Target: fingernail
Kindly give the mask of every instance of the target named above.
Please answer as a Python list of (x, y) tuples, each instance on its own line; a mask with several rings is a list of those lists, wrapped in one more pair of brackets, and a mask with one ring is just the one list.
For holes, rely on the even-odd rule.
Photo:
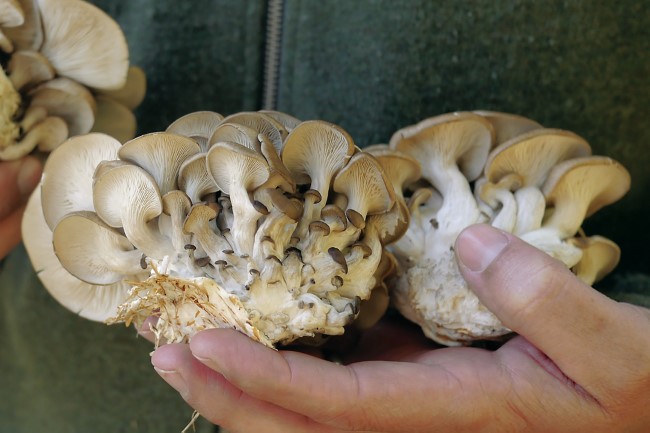
[(487, 268), (509, 243), (509, 238), (502, 232), (488, 225), (482, 224), (465, 229), (458, 237), (456, 244), (456, 252), (460, 263), (473, 272), (481, 272)]
[(171, 386), (178, 392), (179, 392), (184, 399), (188, 393), (188, 387), (186, 383), (181, 374), (174, 370), (166, 370), (154, 367), (155, 371)]
[(35, 159), (31, 157), (24, 159), (20, 167), (17, 177), (17, 186), (21, 196), (25, 198), (29, 196), (39, 182), (41, 170), (41, 164)]

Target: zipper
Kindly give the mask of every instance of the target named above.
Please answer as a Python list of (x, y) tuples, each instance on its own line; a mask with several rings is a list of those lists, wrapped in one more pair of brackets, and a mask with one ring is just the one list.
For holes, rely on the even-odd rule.
[(284, 0), (268, 0), (267, 6), (266, 41), (264, 57), (262, 107), (265, 110), (277, 110), (277, 103), (280, 78), (279, 76), (282, 45), (283, 28)]

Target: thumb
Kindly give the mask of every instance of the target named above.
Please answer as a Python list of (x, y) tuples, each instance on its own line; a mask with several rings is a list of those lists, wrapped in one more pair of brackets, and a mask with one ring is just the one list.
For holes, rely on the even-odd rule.
[(623, 389), (638, 377), (640, 361), (648, 365), (648, 321), (640, 318), (641, 314), (630, 314), (634, 309), (615, 302), (578, 280), (565, 265), (513, 235), (498, 230), (488, 225), (476, 225), (466, 229), (457, 237), (456, 248), (460, 270), (469, 286), (479, 298), (507, 327), (520, 334), (551, 358), (565, 374), (593, 395), (598, 396), (617, 388)]

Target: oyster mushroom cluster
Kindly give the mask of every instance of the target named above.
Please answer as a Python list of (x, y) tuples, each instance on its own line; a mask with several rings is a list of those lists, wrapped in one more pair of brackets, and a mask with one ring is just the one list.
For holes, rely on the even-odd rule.
[(0, 85), (0, 160), (12, 160), (27, 155), (35, 149), (48, 153), (69, 137), (94, 131), (106, 132), (124, 141), (135, 136), (136, 121), (132, 111), (143, 100), (145, 89), (145, 77), (141, 69), (129, 66), (127, 42), (118, 24), (94, 5), (80, 0), (0, 0), (0, 48), (1, 52)]
[(396, 263), (383, 246), (408, 228), (408, 214), (401, 193), (403, 185), (384, 171), (378, 159), (356, 147), (351, 137), (339, 127), (322, 121), (300, 121), (282, 112), (242, 112), (225, 117), (213, 112), (194, 112), (175, 121), (165, 132), (149, 133), (122, 144), (107, 135), (95, 133), (70, 138), (52, 153), (45, 164), (42, 184), (30, 199), (23, 222), (23, 238), (33, 264), (46, 288), (66, 307), (90, 319), (113, 322), (141, 322), (152, 315), (159, 316), (153, 329), (160, 340), (185, 341), (198, 331), (213, 327), (232, 327), (269, 346), (287, 343), (304, 336), (339, 334), (364, 311), (359, 318), (369, 325), (383, 314), (387, 302), (384, 280)]
[(510, 114), (483, 111), (451, 113), (427, 119), (398, 131), (391, 138), (389, 148), (410, 156), (421, 163), (422, 178), (411, 186), (408, 203), (411, 220), (407, 233), (390, 247), (402, 269), (401, 275), (391, 285), (391, 300), (405, 317), (420, 325), (427, 336), (441, 344), (452, 345), (466, 344), (474, 340), (495, 338), (510, 332), (478, 299), (468, 288), (459, 272), (453, 251), (456, 238), (465, 227), (477, 223), (485, 223), (514, 234), (561, 261), (587, 283), (591, 284), (612, 270), (618, 262), (620, 251), (614, 242), (600, 236), (586, 237), (581, 229), (582, 221), (603, 207), (620, 199), (629, 190), (630, 178), (626, 168), (608, 157), (591, 155), (591, 148), (585, 140), (572, 132), (544, 127), (529, 119)]

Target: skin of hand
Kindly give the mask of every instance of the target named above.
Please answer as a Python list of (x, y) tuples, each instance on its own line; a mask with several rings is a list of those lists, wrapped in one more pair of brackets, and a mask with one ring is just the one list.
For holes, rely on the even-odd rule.
[(0, 261), (21, 241), (21, 219), (29, 196), (39, 182), (42, 168), (39, 160), (34, 157), (29, 156), (19, 160), (8, 162), (0, 162), (0, 195), (2, 199), (0, 203)]
[(422, 337), (416, 328), (408, 324), (383, 322), (361, 340), (354, 358), (341, 365), (299, 352), (271, 350), (232, 330), (214, 329), (198, 333), (189, 344), (170, 344), (158, 348), (151, 359), (156, 370), (202, 416), (232, 432), (435, 432), (649, 432), (650, 428), (650, 310), (615, 302), (579, 281), (564, 265), (515, 237), (482, 224), (466, 229), (457, 239), (456, 250), (463, 276), (482, 302), (518, 335), (493, 351), (474, 347), (439, 348)]

